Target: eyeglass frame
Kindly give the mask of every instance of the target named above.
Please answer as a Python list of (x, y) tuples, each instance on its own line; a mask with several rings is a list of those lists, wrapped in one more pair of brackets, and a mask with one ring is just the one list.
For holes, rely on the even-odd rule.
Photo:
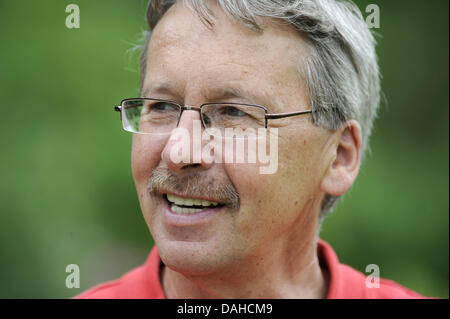
[[(273, 119), (278, 119), (312, 113), (314, 112), (312, 110), (308, 110), (292, 112), (284, 113), (268, 113), (268, 109), (264, 106), (255, 104), (239, 103), (232, 103), (234, 102), (227, 103), (223, 102), (215, 103), (206, 103), (196, 106), (182, 105), (175, 101), (155, 98), (126, 98), (121, 101), (120, 105), (114, 107), (114, 111), (120, 112), (120, 116), (122, 121), (122, 113), (125, 108), (123, 105), (125, 102), (135, 100), (144, 100), (151, 101), (168, 102), (174, 104), (180, 108), (180, 112), (177, 123), (175, 127), (178, 127), (183, 111), (188, 110), (195, 110), (200, 112), (201, 121), (204, 128), (207, 129), (204, 120), (202, 111), (202, 107), (210, 105), (241, 105), (245, 106), (256, 107), (264, 110), (265, 114), (265, 129), (269, 128), (268, 127), (268, 120)], [(136, 132), (142, 134), (150, 134), (152, 133)]]

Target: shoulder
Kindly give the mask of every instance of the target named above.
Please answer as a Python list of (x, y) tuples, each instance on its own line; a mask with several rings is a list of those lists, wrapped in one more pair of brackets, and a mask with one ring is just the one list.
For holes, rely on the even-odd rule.
[(329, 289), (327, 298), (332, 299), (422, 299), (427, 298), (393, 281), (386, 279), (380, 279), (376, 282), (372, 282), (370, 278), (350, 266), (340, 263), (336, 254), (330, 245), (323, 240), (319, 240), (318, 245), (318, 256), (322, 266), (326, 269), (329, 275)]
[[(375, 295), (379, 298), (412, 299), (425, 299), (429, 298), (418, 293), (395, 282), (387, 279), (380, 279), (380, 289)], [(371, 290), (376, 289), (375, 287)]]
[(112, 281), (111, 281), (104, 283), (98, 285), (74, 297), (74, 299), (114, 299), (118, 294), (119, 289), (120, 291), (120, 279)]
[(428, 298), (391, 280), (380, 278), (378, 283), (372, 285), (368, 284), (368, 277), (348, 265), (340, 264), (340, 271), (343, 278), (346, 282), (345, 287), (342, 292), (349, 295), (350, 298), (373, 299), (424, 299)]
[(163, 299), (165, 296), (159, 278), (159, 271), (160, 259), (155, 247), (150, 254), (145, 264), (138, 267), (128, 272), (118, 279), (100, 284), (74, 297), (74, 299), (159, 299)]
[(136, 294), (136, 289), (139, 284), (139, 276), (140, 278), (143, 266), (137, 268), (132, 270), (121, 277), (121, 278), (103, 283), (96, 286), (86, 291), (75, 297), (75, 299), (115, 299), (136, 298), (140, 298)]

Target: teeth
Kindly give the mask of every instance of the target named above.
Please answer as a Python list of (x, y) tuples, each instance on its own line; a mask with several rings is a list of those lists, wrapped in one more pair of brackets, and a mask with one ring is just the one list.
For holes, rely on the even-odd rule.
[[(213, 202), (205, 200), (190, 198), (183, 198), (168, 194), (167, 193), (167, 197), (168, 201), (174, 204), (182, 206), (205, 206), (203, 207), (216, 206), (220, 204), (217, 202)], [(195, 209), (198, 210), (200, 209)]]
[(204, 209), (188, 208), (182, 207), (175, 205), (177, 204), (172, 204), (171, 207), (171, 209), (174, 213), (179, 214), (189, 214), (201, 212)]
[(210, 202), (206, 200), (202, 200), (202, 206), (203, 206), (207, 207), (211, 205), (211, 202)]

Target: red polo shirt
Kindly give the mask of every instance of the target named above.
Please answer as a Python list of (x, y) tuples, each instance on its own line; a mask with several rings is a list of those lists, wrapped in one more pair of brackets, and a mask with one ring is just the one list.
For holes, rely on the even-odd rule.
[[(380, 279), (379, 288), (368, 288), (366, 285), (366, 276), (360, 272), (346, 265), (340, 263), (332, 247), (321, 239), (318, 244), (318, 256), (321, 264), (327, 267), (330, 277), (329, 289), (327, 299), (380, 299), (393, 298), (398, 299), (427, 298), (392, 281), (384, 279)], [(75, 297), (82, 299), (125, 299), (129, 298), (142, 299), (146, 298), (151, 299), (162, 299), (166, 298), (163, 291), (159, 276), (159, 267), (161, 262), (155, 245), (152, 250), (145, 264), (132, 270), (124, 275), (119, 279), (101, 284)]]

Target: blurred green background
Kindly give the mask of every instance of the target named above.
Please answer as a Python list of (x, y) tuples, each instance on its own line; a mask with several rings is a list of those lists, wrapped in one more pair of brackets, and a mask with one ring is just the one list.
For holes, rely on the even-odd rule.
[[(145, 28), (145, 0), (125, 1), (97, 0), (55, 1), (24, 1), (0, 0), (0, 77), (1, 119), (0, 238), (0, 298), (64, 298), (73, 296), (98, 283), (115, 278), (144, 261), (153, 243), (140, 210), (130, 170), (131, 135), (122, 131), (118, 116), (112, 109), (122, 98), (139, 95), (138, 54), (130, 51)], [(394, 280), (425, 295), (448, 298), (449, 224), (449, 66), (448, 1), (371, 1), (357, 2), (362, 10), (371, 2), (381, 7), (381, 24), (378, 50), (383, 78), (383, 89), (388, 101), (382, 108), (374, 130), (371, 146), (372, 150), (354, 187), (323, 225), (322, 237), (333, 245), (341, 260), (363, 272), (367, 264), (379, 264), (381, 276)], [(79, 264), (81, 271), (81, 289), (69, 289), (65, 287), (66, 264)], [(81, 14), (81, 29), (67, 29), (65, 7), (71, 3), (79, 4)]]

